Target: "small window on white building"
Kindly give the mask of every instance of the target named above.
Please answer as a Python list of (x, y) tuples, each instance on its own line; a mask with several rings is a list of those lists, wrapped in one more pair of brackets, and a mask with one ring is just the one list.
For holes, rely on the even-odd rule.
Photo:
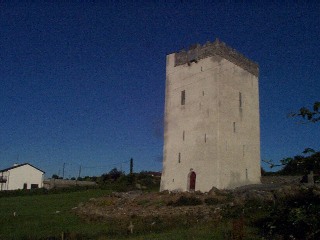
[(243, 93), (239, 92), (239, 108), (242, 108), (242, 94)]
[(184, 142), (185, 138), (185, 131), (183, 131), (183, 136), (182, 137)]
[(233, 122), (233, 131), (235, 134), (236, 130), (236, 122)]
[(178, 163), (182, 162), (181, 161), (181, 153), (179, 153), (178, 156)]
[(31, 184), (31, 189), (35, 189), (39, 188), (39, 185), (37, 184)]

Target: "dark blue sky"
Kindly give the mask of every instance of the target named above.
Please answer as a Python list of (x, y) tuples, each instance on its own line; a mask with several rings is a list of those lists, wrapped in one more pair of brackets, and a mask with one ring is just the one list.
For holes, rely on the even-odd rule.
[(319, 150), (320, 124), (298, 124), (299, 119), (288, 118), (287, 115), (303, 106), (310, 106), (319, 99), (320, 57), (320, 1), (309, 1), (305, 3), (290, 0), (285, 3), (265, 1), (169, 1), (149, 1), (132, 1), (117, 3), (113, 1), (55, 1), (0, 1), (0, 169), (8, 167), (17, 162), (29, 162), (46, 171), (49, 177), (54, 173), (62, 175), (62, 167), (65, 162), (65, 177), (76, 176), (80, 165), (82, 165), (82, 175), (99, 175), (115, 167), (128, 171), (130, 157), (134, 158), (136, 171), (147, 170), (161, 170), (165, 77), (165, 60), (166, 54), (178, 51), (193, 44), (220, 39), (260, 65), (261, 158), (277, 161), (285, 157), (300, 154), (307, 146)]

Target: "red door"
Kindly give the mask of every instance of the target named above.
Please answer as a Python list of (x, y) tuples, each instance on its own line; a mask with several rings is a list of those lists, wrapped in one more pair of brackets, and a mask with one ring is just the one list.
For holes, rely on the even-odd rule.
[(196, 180), (196, 176), (195, 172), (191, 172), (190, 177), (190, 182), (189, 189), (190, 191), (194, 191), (195, 189)]

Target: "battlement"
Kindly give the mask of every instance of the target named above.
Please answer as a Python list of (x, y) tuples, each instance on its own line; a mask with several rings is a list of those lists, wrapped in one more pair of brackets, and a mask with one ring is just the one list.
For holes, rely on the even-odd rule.
[(191, 46), (188, 51), (183, 50), (175, 54), (175, 66), (183, 65), (187, 63), (189, 64), (192, 62), (197, 62), (197, 61), (211, 56), (218, 55), (224, 58), (238, 66), (242, 68), (256, 76), (260, 75), (259, 74), (259, 68), (258, 64), (250, 60), (240, 53), (234, 49), (228, 46), (223, 42), (217, 39), (212, 43), (208, 42), (202, 46), (198, 44)]

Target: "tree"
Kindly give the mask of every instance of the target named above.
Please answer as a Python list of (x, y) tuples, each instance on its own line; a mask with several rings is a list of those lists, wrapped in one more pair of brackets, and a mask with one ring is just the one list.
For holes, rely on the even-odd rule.
[(283, 168), (278, 171), (279, 174), (289, 175), (306, 174), (310, 172), (310, 171), (319, 172), (320, 170), (320, 152), (317, 152), (310, 148), (306, 148), (303, 152), (304, 156), (299, 155), (295, 156), (292, 158), (285, 158), (281, 160), (279, 164), (275, 164), (271, 161), (262, 160), (265, 162), (269, 164), (270, 168), (277, 167), (281, 167)]
[[(320, 102), (315, 102), (312, 110), (308, 108), (304, 107), (300, 108), (300, 109), (297, 113), (293, 113), (289, 115), (292, 117), (301, 117), (309, 122), (316, 123), (314, 122), (320, 121)], [(281, 170), (285, 170), (285, 168), (290, 169), (290, 167), (293, 163), (297, 163), (301, 166), (302, 159), (301, 161), (300, 157), (305, 158), (306, 157), (296, 156), (293, 158), (285, 158), (281, 160), (280, 159), (280, 164), (274, 164), (272, 160), (261, 160), (264, 162), (268, 164), (270, 168), (277, 167), (285, 167)], [(302, 153), (306, 155), (310, 155), (311, 154), (315, 155), (316, 153), (313, 149), (309, 148), (306, 148)]]
[(115, 181), (119, 178), (124, 174), (123, 172), (118, 170), (117, 168), (113, 168), (108, 174), (113, 181)]
[(282, 167), (287, 165), (287, 164), (293, 160), (293, 158), (287, 157), (289, 158), (285, 158), (281, 159), (279, 164), (275, 164), (272, 160), (261, 160), (264, 162), (268, 164), (270, 168), (278, 167)]
[(296, 117), (301, 117), (309, 122), (313, 122), (314, 123), (320, 121), (320, 102), (315, 102), (313, 106), (313, 109), (308, 108), (304, 107), (300, 108), (300, 110), (296, 113), (289, 114), (291, 115), (289, 116)]
[(320, 171), (319, 166), (320, 160), (319, 155), (320, 157), (320, 152), (317, 152), (311, 148), (307, 148), (301, 153), (305, 156), (296, 155), (298, 156), (284, 158), (280, 160), (280, 163), (276, 164), (271, 160), (261, 160), (264, 162), (268, 164), (270, 168), (278, 167), (282, 167), (282, 168), (279, 172), (279, 173), (288, 174), (294, 174), (307, 173), (308, 171), (315, 170)]
[(307, 148), (301, 153), (306, 154), (314, 154), (315, 152), (315, 150), (311, 148)]
[(53, 174), (52, 177), (52, 179), (59, 179), (59, 176), (55, 174)]

